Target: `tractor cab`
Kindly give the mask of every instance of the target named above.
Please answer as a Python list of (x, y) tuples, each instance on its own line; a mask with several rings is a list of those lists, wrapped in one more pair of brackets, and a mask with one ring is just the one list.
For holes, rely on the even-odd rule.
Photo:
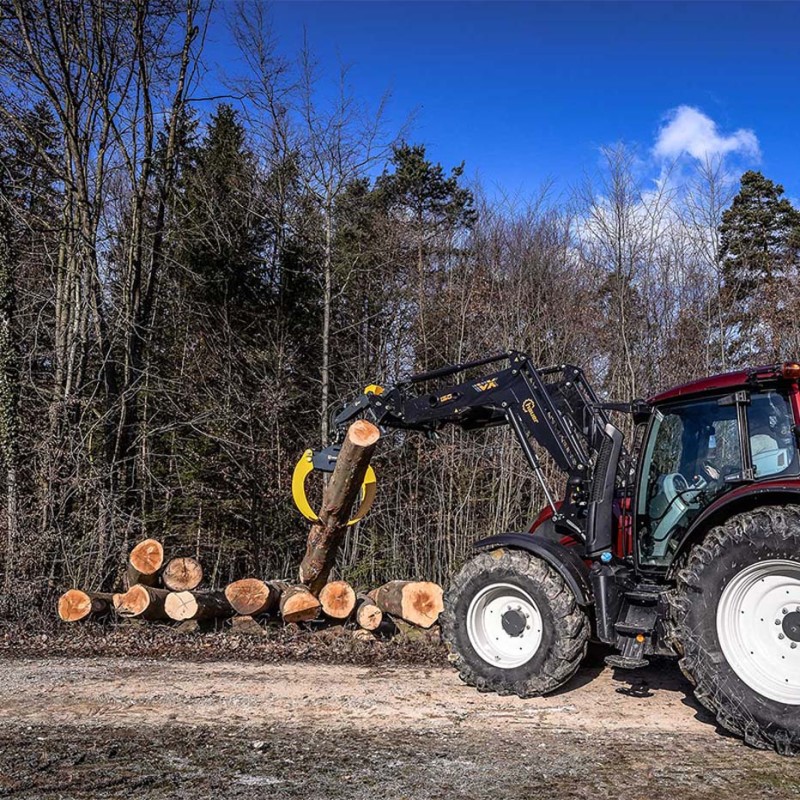
[(795, 410), (798, 396), (793, 364), (786, 367), (726, 374), (685, 385), (650, 399), (652, 410), (644, 435), (634, 497), (636, 524), (636, 561), (644, 571), (668, 567), (689, 538), (696, 524), (710, 509), (725, 504), (726, 494), (760, 483), (798, 476), (800, 469)]

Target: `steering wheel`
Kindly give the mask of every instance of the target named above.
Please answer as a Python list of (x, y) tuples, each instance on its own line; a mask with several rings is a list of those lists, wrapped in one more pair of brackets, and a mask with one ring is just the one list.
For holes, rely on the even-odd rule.
[(671, 481), (674, 492), (679, 495), (681, 493), (690, 489), (690, 485), (686, 478), (680, 473), (676, 472), (671, 475)]

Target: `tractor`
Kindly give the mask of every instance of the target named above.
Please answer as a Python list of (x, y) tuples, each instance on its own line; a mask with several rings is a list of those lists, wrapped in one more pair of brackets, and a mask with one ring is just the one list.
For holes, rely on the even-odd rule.
[[(454, 425), (469, 430), (509, 425), (547, 503), (528, 530), (498, 533), (474, 542), (474, 555), (452, 579), (446, 591), (440, 631), (462, 679), (479, 690), (530, 697), (554, 692), (573, 678), (593, 640), (611, 648), (605, 662), (620, 670), (636, 670), (656, 656), (676, 656), (699, 701), (714, 714), (720, 725), (753, 746), (800, 754), (800, 364), (792, 362), (725, 373), (678, 386), (644, 401), (602, 402), (577, 366), (536, 367), (525, 353), (513, 351), (410, 376), (387, 388), (373, 385), (334, 416), (339, 437), (355, 418), (368, 418), (383, 430), (418, 431), (433, 437), (443, 426)], [(313, 457), (315, 467), (329, 470), (340, 446), (336, 441)], [(549, 482), (541, 458), (550, 458), (566, 478), (558, 492)], [(613, 425), (612, 414), (627, 414), (627, 424)], [(619, 427), (633, 431), (627, 445)]]

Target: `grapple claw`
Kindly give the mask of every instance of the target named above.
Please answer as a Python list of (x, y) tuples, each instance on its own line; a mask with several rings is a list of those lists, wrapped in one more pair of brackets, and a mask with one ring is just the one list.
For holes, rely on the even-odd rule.
[[(340, 445), (332, 445), (320, 451), (315, 451), (308, 449), (304, 452), (294, 469), (292, 481), (292, 493), (294, 501), (298, 509), (305, 518), (312, 522), (319, 522), (319, 517), (310, 506), (305, 489), (305, 480), (312, 471), (332, 472), (340, 449)], [(354, 516), (348, 522), (348, 527), (362, 520), (371, 507), (376, 493), (376, 477), (372, 467), (368, 466), (360, 491), (358, 508)]]

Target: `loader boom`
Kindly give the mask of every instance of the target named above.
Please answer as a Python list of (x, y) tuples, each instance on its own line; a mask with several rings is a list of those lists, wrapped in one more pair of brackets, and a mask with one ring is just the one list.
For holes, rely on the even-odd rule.
[[(365, 394), (345, 407), (334, 419), (337, 429), (341, 429), (356, 417), (369, 416), (382, 428), (420, 431), (431, 435), (446, 425), (456, 425), (467, 431), (506, 424), (511, 427), (552, 508), (555, 525), (585, 541), (587, 556), (610, 548), (611, 511), (622, 442), (622, 435), (609, 421), (606, 410), (588, 383), (582, 370), (572, 364), (537, 369), (526, 354), (514, 351), (410, 376), (380, 393)], [(559, 505), (542, 469), (535, 445), (544, 449), (567, 476), (566, 490), (557, 497), (563, 501)], [(501, 368), (468, 380), (463, 379), (465, 373), (489, 366)], [(444, 378), (462, 377), (459, 382), (446, 384)]]

